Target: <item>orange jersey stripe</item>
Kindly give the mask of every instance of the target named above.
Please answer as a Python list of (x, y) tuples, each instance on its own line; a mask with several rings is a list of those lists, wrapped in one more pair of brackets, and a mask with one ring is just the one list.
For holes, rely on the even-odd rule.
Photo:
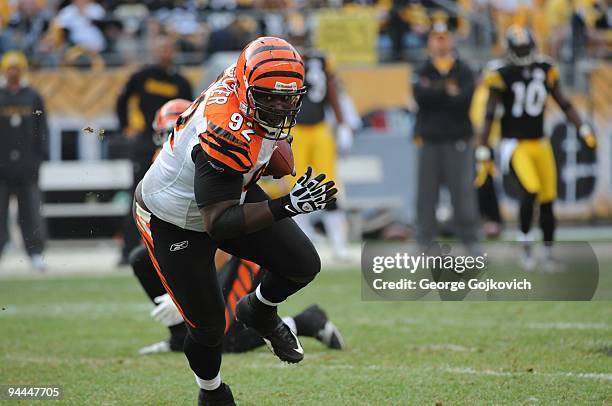
[(205, 152), (209, 156), (220, 163), (236, 171), (241, 173), (245, 173), (249, 171), (250, 167), (246, 165), (242, 164), (242, 160), (239, 158), (233, 158), (211, 147), (206, 143), (200, 139), (200, 144)]

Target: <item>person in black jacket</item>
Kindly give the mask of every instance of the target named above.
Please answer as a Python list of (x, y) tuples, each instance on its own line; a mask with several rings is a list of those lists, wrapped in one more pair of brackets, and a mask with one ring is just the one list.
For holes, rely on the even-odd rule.
[(469, 66), (454, 53), (453, 38), (445, 23), (435, 23), (428, 39), (428, 47), (430, 56), (423, 66), (416, 72), (413, 87), (414, 97), (419, 107), (415, 128), (415, 138), (419, 143), (416, 239), (421, 247), (428, 247), (437, 235), (437, 227), (435, 214), (440, 186), (445, 185), (450, 192), (456, 231), (461, 240), (469, 247), (474, 247), (478, 239), (477, 231), (478, 221), (476, 194), (473, 184), (473, 173), (474, 169), (472, 140), (473, 130), (469, 115), (471, 100), (475, 85), (474, 75)]
[(45, 226), (41, 214), (41, 196), (38, 184), (38, 178), (40, 165), (47, 155), (47, 127), (42, 97), (32, 88), (26, 85), (22, 79), (27, 67), (27, 58), (20, 52), (10, 51), (4, 54), (0, 66), (5, 80), (0, 89), (0, 141), (2, 145), (0, 149), (0, 255), (8, 240), (8, 210), (10, 195), (16, 195), (19, 209), (18, 221), (21, 229), (25, 248), (32, 261), (32, 266), (38, 270), (44, 270), (43, 254), (45, 238)]
[[(131, 76), (119, 96), (116, 107), (117, 114), (122, 134), (128, 139), (130, 158), (134, 167), (134, 187), (142, 178), (150, 166), (156, 147), (153, 143), (152, 138), (153, 130), (152, 125), (156, 111), (164, 104), (170, 100), (178, 98), (193, 100), (192, 86), (186, 78), (180, 74), (174, 64), (175, 54), (175, 45), (168, 36), (161, 35), (153, 41), (153, 48), (155, 63), (144, 67)], [(124, 243), (120, 264), (127, 264), (130, 251), (140, 244), (140, 239), (130, 213), (125, 218), (123, 229)]]

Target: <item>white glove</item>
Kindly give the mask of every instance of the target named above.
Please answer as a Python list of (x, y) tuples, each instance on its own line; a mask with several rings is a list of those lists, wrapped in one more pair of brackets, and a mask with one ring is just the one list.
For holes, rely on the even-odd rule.
[(173, 301), (167, 293), (160, 296), (154, 298), (154, 302), (158, 305), (152, 310), (150, 314), (153, 319), (163, 324), (168, 327), (182, 323), (184, 321), (181, 315)]
[(338, 149), (341, 154), (347, 153), (352, 147), (354, 134), (351, 128), (348, 124), (342, 123), (337, 125), (336, 132), (336, 140)]
[(585, 123), (580, 126), (579, 130), (579, 134), (584, 140), (588, 147), (592, 149), (596, 149), (597, 147), (597, 138), (596, 138), (592, 129), (591, 126)]
[(487, 161), (491, 160), (491, 153), (490, 148), (484, 145), (480, 145), (476, 147), (475, 152), (475, 157), (477, 162)]
[(325, 174), (321, 174), (312, 179), (312, 168), (308, 167), (306, 173), (299, 178), (289, 194), (281, 198), (283, 209), (287, 211), (290, 216), (325, 209), (327, 205), (335, 201), (334, 195), (338, 192), (334, 185), (336, 184), (332, 181), (322, 183), (325, 178)]

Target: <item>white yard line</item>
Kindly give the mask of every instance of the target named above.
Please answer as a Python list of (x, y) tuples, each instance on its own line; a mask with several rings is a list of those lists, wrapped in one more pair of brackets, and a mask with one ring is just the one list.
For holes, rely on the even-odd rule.
[[(420, 372), (428, 371), (434, 373), (442, 372), (451, 374), (508, 377), (525, 377), (534, 376), (564, 378), (572, 378), (603, 381), (612, 381), (612, 373), (584, 372), (548, 372), (528, 371), (520, 372), (489, 370), (480, 370), (469, 367), (417, 367)], [(362, 365), (340, 364), (320, 362), (316, 364), (303, 363), (298, 366), (278, 362), (274, 362), (273, 356), (268, 353), (262, 353), (261, 360), (267, 358), (271, 361), (253, 361), (241, 363), (240, 368), (261, 369), (311, 368), (333, 370), (352, 370), (394, 372), (414, 372), (416, 368), (407, 366), (369, 365)], [(114, 364), (119, 360), (123, 362), (135, 362), (139, 359), (154, 361), (154, 357), (143, 357), (139, 356), (114, 358), (90, 358), (86, 357), (72, 358), (64, 358), (56, 356), (39, 357), (30, 355), (24, 356), (17, 356), (10, 354), (5, 354), (2, 358), (7, 361), (35, 364), (67, 364), (75, 363), (97, 367)], [(306, 355), (307, 359), (317, 358), (314, 354)]]
[(0, 303), (0, 306), (5, 310), (0, 310), (0, 320), (4, 317), (23, 317), (27, 316), (34, 317), (67, 317), (88, 315), (89, 316), (105, 315), (114, 316), (118, 314), (135, 314), (139, 313), (146, 314), (153, 308), (153, 305), (145, 301), (141, 302), (123, 303), (89, 303), (85, 302), (67, 303), (54, 303), (42, 305), (26, 304), (22, 304), (16, 305)]
[[(142, 302), (118, 303), (90, 303), (86, 302), (38, 304), (21, 304), (17, 305), (1, 303), (0, 318), (5, 317), (41, 316), (49, 317), (60, 316), (66, 317), (70, 316), (118, 314), (147, 314), (152, 308), (151, 304), (143, 300)], [(560, 322), (520, 322), (469, 320), (440, 319), (435, 318), (435, 323), (439, 325), (447, 325), (471, 328), (501, 328), (544, 330), (612, 330), (612, 324), (608, 323)], [(392, 327), (397, 330), (409, 329), (411, 325), (432, 325), (432, 319), (420, 319), (410, 318), (395, 320), (387, 320), (362, 318), (353, 319), (352, 322), (360, 325), (388, 327)], [(469, 351), (475, 350), (466, 347), (456, 346), (452, 348), (453, 344), (436, 344), (428, 349), (432, 350)], [(445, 345), (445, 348), (435, 348), (435, 345)]]
[(524, 376), (533, 375), (553, 377), (584, 378), (583, 379), (601, 380), (612, 381), (612, 374), (608, 373), (560, 372), (540, 372), (536, 371), (530, 372), (527, 371), (523, 372), (497, 371), (493, 370), (477, 370), (469, 367), (461, 368), (453, 368), (452, 367), (440, 369), (444, 372), (460, 374), (482, 375), (499, 376), (509, 377), (514, 376)]
[(362, 317), (352, 322), (362, 325), (373, 326), (390, 327), (404, 329), (411, 325), (431, 325), (435, 322), (436, 325), (467, 327), (500, 328), (500, 327), (516, 329), (565, 330), (608, 330), (612, 329), (612, 324), (608, 323), (559, 322), (510, 322), (501, 320), (498, 322), (493, 321), (444, 319), (437, 318), (433, 319), (419, 319), (411, 318), (391, 320), (371, 319)]
[[(608, 373), (580, 372), (545, 372), (531, 371), (520, 372), (487, 370), (480, 370), (469, 367), (436, 367), (426, 368), (418, 367), (419, 372), (428, 371), (433, 373), (440, 372), (453, 374), (508, 377), (526, 377), (533, 376), (571, 378), (612, 381), (612, 374)], [(411, 372), (415, 372), (415, 367), (399, 366), (371, 365), (331, 364), (324, 364), (310, 365), (306, 363), (299, 367), (310, 367), (318, 369), (343, 370), (383, 371), (394, 372), (392, 371)], [(293, 365), (289, 365), (282, 363), (254, 362), (241, 364), (241, 367), (257, 369), (266, 368), (282, 369), (296, 367)], [(308, 358), (308, 353), (305, 357)]]
[(607, 330), (612, 328), (612, 325), (603, 323), (592, 323), (570, 322), (530, 322), (525, 325), (525, 327), (532, 329), (564, 330)]
[(454, 352), (477, 352), (479, 349), (472, 347), (466, 347), (461, 345), (446, 343), (439, 343), (435, 344), (421, 345), (413, 347), (418, 351), (421, 352), (433, 352), (440, 351), (449, 352), (447, 351)]

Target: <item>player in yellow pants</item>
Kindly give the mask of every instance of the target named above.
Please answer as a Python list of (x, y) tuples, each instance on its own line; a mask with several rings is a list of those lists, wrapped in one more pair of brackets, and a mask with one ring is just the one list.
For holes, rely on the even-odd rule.
[(553, 204), (557, 194), (556, 186), (557, 180), (555, 162), (550, 142), (544, 133), (544, 113), (548, 96), (552, 96), (571, 123), (575, 126), (585, 145), (590, 148), (595, 148), (597, 143), (592, 130), (588, 124), (584, 123), (571, 103), (561, 91), (558, 68), (550, 58), (538, 54), (535, 42), (531, 33), (525, 27), (513, 26), (506, 33), (507, 51), (505, 59), (493, 61), (488, 65), (484, 80), (489, 89), (489, 96), (486, 107), (485, 120), (479, 146), (476, 150), (476, 158), (481, 164), (491, 159), (487, 145), (498, 104), (503, 105), (503, 114), (500, 119), (502, 140), (500, 144), (500, 156), (503, 170), (512, 172), (524, 190), (520, 199), (518, 240), (522, 242), (523, 250), (520, 261), (525, 270), (533, 270), (536, 265), (536, 259), (532, 252), (531, 226), (535, 202), (539, 207), (539, 220), (545, 248), (544, 265), (554, 270), (555, 264), (552, 254), (556, 219), (554, 215)]
[[(328, 59), (318, 51), (308, 50), (303, 53), (306, 75), (305, 80), (310, 91), (303, 97), (301, 110), (297, 118), (297, 124), (292, 130), (293, 140), (292, 147), (297, 172), (310, 166), (315, 170), (325, 170), (327, 177), (338, 183), (336, 172), (337, 148), (343, 151), (349, 149), (352, 142), (352, 132), (350, 126), (346, 124), (340, 104), (337, 84)], [(348, 227), (345, 213), (334, 205), (326, 210), (323, 214), (322, 219), (336, 258), (343, 260), (348, 257), (347, 241)], [(295, 216), (295, 220), (305, 233), (312, 239), (314, 231), (307, 216)], [(326, 110), (329, 106), (334, 112), (337, 124), (335, 136), (326, 120)]]
[(530, 139), (520, 140), (517, 145), (512, 154), (510, 163), (511, 167), (523, 188), (528, 193), (534, 195), (540, 205), (555, 201), (557, 194), (557, 181), (556, 166), (551, 145), (547, 138), (541, 138), (539, 139)]
[[(295, 137), (292, 146), (297, 172), (310, 166), (315, 170), (325, 170), (329, 179), (339, 183), (336, 174), (336, 162), (337, 156), (336, 141), (329, 125), (325, 121), (311, 125), (298, 125), (292, 129), (292, 133)], [(339, 259), (344, 259), (347, 255), (347, 227), (344, 213), (335, 205), (323, 213), (323, 221), (326, 232), (331, 242), (334, 253)], [(305, 216), (299, 216), (295, 219), (309, 237), (314, 233), (310, 224), (303, 221)]]
[(316, 173), (325, 173), (329, 179), (338, 183), (336, 175), (336, 142), (333, 134), (329, 126), (326, 122), (322, 122), (312, 125), (296, 125), (292, 131), (294, 138), (292, 146), (297, 174), (302, 170), (306, 170), (308, 166), (312, 166), (314, 171), (326, 171)]

